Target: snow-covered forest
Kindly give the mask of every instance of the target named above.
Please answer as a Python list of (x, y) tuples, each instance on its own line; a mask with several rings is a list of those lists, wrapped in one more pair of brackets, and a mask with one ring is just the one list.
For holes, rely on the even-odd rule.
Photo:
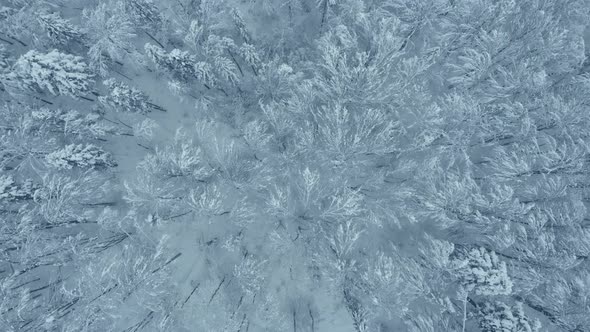
[(333, 332), (590, 332), (590, 46), (590, 0), (0, 0), (0, 331)]

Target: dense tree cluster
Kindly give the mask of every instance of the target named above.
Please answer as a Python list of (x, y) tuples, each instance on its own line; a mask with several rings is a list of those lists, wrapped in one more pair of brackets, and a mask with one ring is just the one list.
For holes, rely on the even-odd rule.
[(52, 0), (8, 0), (0, 4), (0, 331), (390, 331), (573, 332), (590, 331), (590, 181), (590, 53), (588, 49), (590, 6), (589, 0), (337, 0)]

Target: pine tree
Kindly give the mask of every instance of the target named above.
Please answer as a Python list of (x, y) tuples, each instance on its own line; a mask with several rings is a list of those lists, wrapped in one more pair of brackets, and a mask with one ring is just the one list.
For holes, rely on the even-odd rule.
[(100, 148), (91, 144), (84, 145), (80, 144), (70, 144), (61, 149), (48, 154), (46, 158), (48, 164), (59, 169), (72, 169), (73, 167), (88, 168), (96, 168), (113, 167), (117, 166), (111, 155)]
[(196, 77), (195, 64), (196, 66), (196, 58), (188, 53), (188, 52), (177, 49), (172, 50), (170, 53), (166, 53), (162, 48), (149, 43), (144, 46), (149, 58), (161, 69), (168, 71), (173, 77), (182, 81), (186, 81)]
[(98, 100), (105, 106), (111, 107), (117, 111), (121, 111), (133, 113), (147, 114), (153, 110), (165, 111), (162, 108), (150, 102), (148, 96), (141, 91), (122, 82), (113, 79), (109, 79), (102, 82), (109, 90), (109, 95), (98, 97)]
[(25, 89), (41, 92), (45, 89), (54, 95), (67, 95), (77, 99), (87, 92), (88, 92), (93, 81), (86, 64), (83, 62), (83, 58), (78, 56), (62, 53), (56, 50), (45, 53), (32, 50), (20, 57), (12, 67), (11, 71), (5, 77), (5, 84)]
[(524, 315), (522, 303), (518, 303), (514, 306), (510, 307), (500, 301), (493, 304), (487, 304), (482, 313), (483, 316), (480, 325), (483, 332), (493, 332), (497, 331), (506, 332), (520, 331), (525, 332), (532, 332), (539, 331), (541, 328), (540, 321), (530, 322), (528, 318)]
[(466, 257), (457, 259), (454, 263), (456, 266), (457, 273), (461, 283), (468, 292), (474, 291), (477, 295), (491, 295), (510, 294), (512, 291), (512, 282), (508, 276), (505, 262), (500, 262), (495, 252), (488, 252), (483, 248), (473, 249), (465, 254)]
[(70, 22), (66, 20), (61, 17), (56, 13), (41, 14), (38, 19), (40, 24), (47, 34), (50, 39), (56, 44), (63, 45), (71, 41), (78, 41), (84, 36), (81, 30)]

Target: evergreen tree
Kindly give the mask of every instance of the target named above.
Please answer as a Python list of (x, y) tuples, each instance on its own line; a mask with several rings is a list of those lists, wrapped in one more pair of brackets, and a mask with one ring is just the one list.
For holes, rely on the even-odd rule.
[(70, 169), (74, 167), (89, 168), (112, 167), (117, 166), (110, 155), (98, 147), (93, 145), (72, 144), (64, 147), (63, 149), (55, 151), (47, 155), (46, 159), (48, 164), (59, 169)]
[(5, 84), (7, 85), (39, 92), (46, 90), (55, 95), (67, 95), (77, 99), (90, 90), (90, 86), (93, 82), (92, 77), (88, 70), (87, 65), (83, 62), (83, 58), (78, 56), (62, 53), (56, 50), (45, 53), (32, 50), (20, 57), (12, 67), (11, 71), (4, 76)]
[(56, 13), (41, 14), (38, 19), (40, 24), (44, 30), (46, 30), (48, 36), (54, 43), (59, 45), (63, 45), (71, 41), (79, 41), (83, 36), (83, 34), (79, 28), (75, 26), (67, 20), (63, 19)]
[(122, 82), (113, 79), (109, 79), (102, 82), (109, 90), (109, 95), (97, 97), (100, 103), (119, 111), (134, 113), (146, 114), (154, 110), (165, 111), (162, 108), (150, 102), (148, 96), (141, 91)]

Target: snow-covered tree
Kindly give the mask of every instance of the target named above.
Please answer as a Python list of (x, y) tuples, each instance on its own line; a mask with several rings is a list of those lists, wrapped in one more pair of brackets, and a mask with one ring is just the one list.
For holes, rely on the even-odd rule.
[(16, 183), (14, 179), (11, 175), (4, 175), (0, 177), (0, 200), (4, 200), (11, 201), (32, 199), (36, 188), (30, 179), (20, 184)]
[(42, 108), (31, 113), (31, 117), (36, 124), (39, 130), (45, 130), (45, 128), (62, 133), (67, 136), (73, 136), (79, 138), (88, 138), (102, 140), (109, 134), (117, 134), (117, 128), (112, 124), (104, 120), (102, 116), (96, 112), (89, 113), (85, 115), (75, 110), (69, 110)]
[[(136, 245), (125, 245), (122, 250), (106, 255), (99, 256), (79, 271), (81, 275), (78, 283), (64, 286), (62, 292), (65, 299), (76, 302), (77, 310), (73, 312), (69, 312), (67, 320), (57, 320), (53, 323), (55, 328), (59, 327), (66, 331), (75, 331), (81, 329), (96, 329), (124, 327), (133, 329), (139, 326), (151, 326), (155, 328), (170, 328), (170, 322), (165, 319), (172, 309), (174, 304), (168, 302), (176, 295), (171, 287), (167, 272), (176, 262), (181, 255), (170, 253), (165, 246), (165, 239), (152, 243), (146, 239), (142, 240), (137, 238), (144, 243)], [(120, 303), (125, 303), (132, 308), (133, 315), (119, 316)], [(97, 316), (97, 310), (103, 313)]]
[(164, 111), (162, 108), (150, 102), (148, 96), (141, 91), (122, 82), (113, 79), (109, 79), (102, 82), (109, 90), (109, 94), (105, 96), (99, 96), (98, 99), (103, 105), (110, 107), (117, 111), (121, 111), (133, 113), (146, 114), (154, 110)]
[(68, 302), (61, 296), (60, 289), (67, 279), (61, 272), (70, 268), (75, 269), (103, 247), (107, 248), (119, 242), (107, 234), (94, 237), (90, 231), (98, 225), (93, 219), (97, 214), (91, 204), (107, 198), (108, 182), (97, 173), (87, 172), (73, 176), (48, 174), (21, 182), (10, 181), (2, 183), (10, 185), (9, 197), (0, 201), (2, 218), (1, 229), (1, 258), (3, 271), (1, 292), (3, 296), (0, 305), (3, 311), (0, 326), (7, 331), (22, 329), (30, 325), (33, 329), (48, 328), (45, 324), (52, 322), (51, 315), (59, 316), (69, 310), (64, 310), (66, 305), (73, 306), (78, 301)]
[(0, 45), (0, 71), (4, 71), (5, 70), (9, 67), (8, 56), (6, 49), (4, 45)]
[(85, 26), (84, 30), (88, 37), (88, 54), (90, 67), (102, 76), (106, 75), (109, 67), (115, 62), (120, 62), (133, 54), (130, 50), (132, 37), (135, 37), (135, 30), (132, 22), (125, 12), (124, 5), (120, 1), (101, 2), (95, 9), (84, 9), (82, 14)]
[(84, 145), (82, 144), (70, 144), (59, 150), (52, 152), (46, 156), (47, 163), (51, 166), (60, 169), (72, 169), (73, 167), (88, 168), (96, 168), (115, 167), (117, 165), (110, 153), (106, 152), (99, 147), (91, 144)]
[(80, 41), (83, 35), (82, 31), (77, 27), (67, 20), (66, 20), (61, 17), (56, 13), (41, 14), (38, 19), (40, 24), (47, 34), (50, 39), (56, 44), (60, 45), (64, 45), (71, 41)]
[(512, 290), (512, 282), (508, 276), (505, 262), (500, 262), (495, 252), (487, 252), (483, 247), (466, 252), (465, 257), (458, 258), (454, 263), (459, 280), (468, 292), (472, 291), (479, 295), (493, 295), (510, 294)]
[(500, 301), (493, 304), (486, 304), (486, 307), (482, 311), (482, 316), (480, 324), (480, 327), (483, 332), (492, 332), (494, 331), (511, 332), (515, 331), (530, 332), (540, 331), (541, 325), (539, 321), (532, 322), (525, 316), (522, 303), (518, 303), (514, 306), (510, 307)]
[(162, 21), (163, 19), (161, 15), (160, 10), (156, 4), (151, 0), (125, 0), (124, 2), (125, 10), (129, 13), (133, 20), (136, 25), (145, 29), (152, 33), (157, 32), (162, 26)]
[(164, 219), (186, 212), (195, 203), (199, 206), (201, 194), (196, 194), (198, 187), (209, 181), (210, 177), (214, 174), (214, 170), (208, 163), (208, 158), (195, 140), (182, 129), (178, 129), (172, 144), (160, 147), (156, 147), (154, 151), (146, 156), (137, 167), (137, 178), (125, 184), (127, 191), (125, 199), (135, 207), (148, 213), (158, 218)]
[(163, 49), (158, 46), (148, 43), (145, 46), (146, 53), (149, 58), (158, 68), (167, 72), (175, 79), (183, 81), (187, 81), (191, 79), (195, 79), (197, 76), (197, 62), (196, 57), (192, 55), (188, 52), (175, 49), (168, 53)]
[(0, 118), (3, 124), (0, 128), (2, 134), (0, 137), (0, 167), (5, 170), (17, 170), (22, 167), (27, 167), (31, 165), (35, 165), (42, 161), (45, 155), (57, 147), (59, 140), (59, 136), (48, 131), (49, 126), (41, 126), (38, 121), (35, 121), (33, 115), (34, 109), (25, 105), (20, 107), (8, 104), (3, 106), (0, 113)]
[(19, 57), (9, 73), (4, 77), (5, 84), (23, 89), (41, 92), (45, 90), (54, 95), (67, 95), (77, 99), (89, 91), (90, 87), (93, 82), (92, 75), (89, 71), (82, 57), (64, 53), (54, 50), (47, 53), (43, 53), (32, 50)]

